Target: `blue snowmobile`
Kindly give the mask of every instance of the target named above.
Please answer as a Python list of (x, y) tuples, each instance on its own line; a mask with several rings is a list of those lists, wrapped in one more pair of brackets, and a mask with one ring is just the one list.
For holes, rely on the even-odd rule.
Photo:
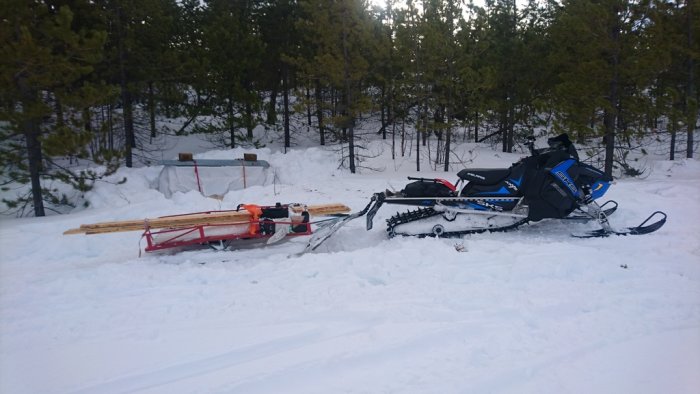
[(605, 237), (611, 235), (635, 235), (653, 233), (665, 224), (667, 215), (660, 211), (654, 212), (638, 226), (620, 229), (613, 228), (607, 219), (618, 207), (617, 202), (610, 200), (601, 205), (597, 202), (606, 192), (610, 186), (612, 179), (603, 172), (579, 160), (577, 150), (566, 133), (548, 140), (548, 148), (535, 149), (533, 136), (527, 142), (531, 154), (515, 163), (511, 167), (502, 169), (464, 169), (458, 172), (455, 184), (443, 179), (408, 178), (413, 181), (398, 192), (387, 191), (374, 194), (369, 203), (363, 210), (328, 224), (327, 231), (320, 231), (309, 243), (306, 250), (313, 250), (347, 222), (367, 214), (367, 230), (373, 228), (373, 219), (379, 208), (385, 204), (392, 204), (413, 206), (418, 208), (396, 214), (387, 220), (387, 232), (389, 237), (400, 235), (424, 237), (455, 237), (474, 233), (512, 230), (524, 224), (545, 219), (560, 219), (570, 221), (597, 221), (602, 228), (574, 236), (580, 237)]

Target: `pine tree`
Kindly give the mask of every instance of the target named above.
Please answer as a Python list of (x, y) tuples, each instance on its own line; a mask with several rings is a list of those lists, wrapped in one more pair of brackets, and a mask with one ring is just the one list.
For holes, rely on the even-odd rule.
[[(203, 10), (202, 43), (205, 53), (207, 67), (204, 81), (200, 86), (199, 94), (211, 97), (208, 108), (215, 121), (197, 130), (212, 134), (225, 145), (234, 148), (238, 139), (253, 142), (253, 130), (258, 120), (257, 113), (262, 104), (256, 88), (257, 78), (262, 59), (263, 45), (255, 22), (257, 10), (253, 1), (243, 1), (233, 2), (222, 0), (208, 0)], [(247, 130), (244, 138), (237, 136), (240, 128)]]
[(391, 109), (389, 104), (391, 95), (392, 79), (393, 44), (392, 29), (393, 0), (389, 0), (386, 4), (386, 10), (378, 6), (374, 6), (370, 11), (371, 32), (372, 36), (371, 43), (374, 45), (370, 48), (368, 61), (369, 67), (368, 85), (377, 87), (377, 91), (373, 95), (374, 111), (378, 105), (381, 126), (377, 133), (382, 135), (382, 139), (386, 140), (387, 136), (387, 129), (392, 123), (392, 116)]
[(134, 156), (139, 156), (141, 160), (148, 159), (148, 146), (157, 135), (156, 118), (161, 108), (171, 116), (180, 112), (178, 107), (186, 101), (186, 91), (194, 84), (191, 67), (201, 59), (196, 40), (191, 38), (197, 34), (198, 25), (187, 20), (189, 12), (197, 10), (189, 0), (179, 4), (174, 0), (100, 0), (99, 4), (106, 16), (105, 28), (108, 32), (108, 55), (101, 65), (100, 74), (120, 87), (120, 99), (115, 105), (119, 107), (122, 126), (126, 166), (134, 166)]
[(445, 172), (449, 170), (449, 163), (454, 115), (456, 111), (456, 87), (458, 82), (457, 67), (457, 44), (455, 35), (459, 18), (462, 13), (456, 2), (452, 1), (431, 0), (426, 2), (421, 27), (421, 52), (420, 56), (423, 60), (421, 73), (427, 90), (425, 99), (428, 104), (428, 111), (431, 115), (428, 123), (428, 129), (438, 138), (438, 145), (436, 151), (435, 164), (443, 163)]
[(173, 36), (171, 45), (177, 67), (173, 75), (173, 83), (165, 85), (166, 90), (163, 98), (167, 117), (182, 114), (186, 116), (186, 121), (176, 134), (184, 134), (191, 125), (196, 125), (200, 116), (212, 112), (213, 98), (209, 88), (210, 84), (210, 69), (208, 51), (205, 45), (203, 28), (205, 19), (204, 7), (199, 0), (181, 0), (178, 5), (175, 22), (173, 24)]
[(518, 103), (521, 99), (518, 94), (519, 77), (518, 66), (523, 51), (521, 38), (518, 31), (518, 21), (519, 17), (514, 0), (487, 1), (488, 23), (489, 27), (486, 39), (489, 44), (489, 48), (485, 53), (486, 75), (490, 80), (490, 87), (486, 90), (488, 106), (494, 109), (498, 124), (498, 133), (501, 137), (502, 147), (503, 152), (511, 152), (514, 145), (514, 130)]
[(293, 88), (292, 83), (296, 81), (295, 59), (298, 55), (299, 49), (299, 38), (296, 27), (296, 21), (299, 16), (299, 7), (296, 1), (292, 0), (272, 1), (261, 4), (260, 14), (258, 21), (261, 33), (261, 39), (264, 43), (264, 61), (260, 63), (263, 71), (259, 74), (263, 88), (270, 91), (270, 97), (267, 113), (267, 123), (271, 125), (277, 124), (277, 112), (276, 108), (278, 91), (282, 90), (283, 100), (283, 113), (284, 145), (286, 149), (291, 146), (290, 118), (291, 114), (289, 94)]
[(630, 146), (630, 138), (644, 136), (648, 130), (657, 127), (659, 118), (670, 120), (669, 127), (673, 155), (678, 122), (682, 119), (683, 95), (687, 90), (686, 79), (680, 80), (678, 76), (688, 76), (686, 52), (681, 48), (686, 46), (686, 36), (678, 30), (682, 20), (672, 4), (662, 1), (627, 2), (615, 0), (565, 2), (551, 29), (555, 50), (549, 60), (560, 70), (554, 103), (560, 127), (577, 130), (579, 141), (591, 136), (602, 136), (605, 148), (605, 172), (611, 175), (615, 162), (627, 173), (634, 174), (639, 172), (626, 164), (627, 149), (623, 144)]
[(406, 140), (405, 123), (412, 120), (415, 132), (416, 171), (420, 171), (420, 144), (421, 134), (426, 133), (425, 121), (427, 118), (425, 102), (425, 84), (423, 80), (424, 60), (421, 56), (421, 11), (415, 1), (408, 1), (406, 7), (396, 11), (396, 38), (395, 42), (397, 58), (402, 60), (396, 66), (398, 77), (394, 97), (396, 101), (397, 117), (402, 118), (402, 157), (408, 142)]
[[(107, 173), (116, 170), (115, 154), (109, 151), (101, 151), (90, 157), (87, 146), (93, 137), (85, 115), (91, 107), (105, 102), (112, 97), (113, 90), (106, 86), (95, 85), (89, 79), (102, 55), (107, 33), (94, 28), (96, 21), (78, 20), (69, 6), (36, 1), (28, 2), (15, 0), (0, 8), (0, 34), (3, 39), (2, 53), (0, 53), (0, 99), (3, 105), (0, 111), (0, 120), (5, 121), (0, 128), (0, 155), (2, 174), (15, 182), (31, 185), (31, 196), (21, 196), (15, 201), (3, 200), (11, 208), (24, 209), (25, 204), (32, 204), (35, 216), (44, 216), (46, 212), (45, 201), (55, 204), (68, 203), (66, 197), (57, 195), (57, 190), (46, 187), (44, 181), (57, 179), (71, 185), (81, 192), (89, 190), (91, 183), (101, 175), (93, 171), (72, 171), (63, 159), (89, 159), (105, 164)], [(87, 2), (74, 2), (74, 6), (89, 10), (95, 6)]]
[[(394, 22), (394, 41), (393, 45), (395, 62), (392, 63), (393, 78), (392, 105), (394, 109), (394, 117), (401, 120), (401, 157), (405, 156), (408, 143), (406, 129), (406, 123), (412, 120), (411, 114), (415, 109), (420, 101), (418, 97), (419, 88), (417, 63), (418, 49), (418, 33), (417, 28), (419, 21), (419, 13), (413, 1), (409, 1), (406, 8), (394, 8), (393, 18)], [(420, 170), (420, 158), (416, 159), (417, 170)], [(420, 133), (416, 127), (416, 134)]]
[[(576, 130), (580, 134), (578, 140), (591, 135), (602, 135), (605, 148), (605, 173), (612, 176), (615, 144), (618, 133), (621, 108), (625, 94), (624, 88), (630, 82), (624, 68), (634, 63), (634, 54), (628, 49), (636, 47), (632, 41), (635, 36), (629, 33), (634, 21), (629, 19), (623, 20), (623, 14), (629, 11), (624, 3), (618, 0), (584, 1), (565, 1), (553, 27), (555, 53), (552, 58), (560, 71), (558, 84), (555, 88), (557, 99), (555, 105), (560, 115), (557, 119), (564, 128)], [(597, 120), (602, 112), (602, 130), (598, 128)]]
[(140, 2), (141, 21), (134, 26), (134, 43), (132, 53), (134, 59), (138, 59), (139, 67), (134, 82), (139, 101), (144, 104), (148, 114), (148, 133), (152, 141), (157, 135), (156, 123), (157, 107), (160, 102), (167, 98), (168, 85), (177, 83), (182, 74), (178, 60), (178, 53), (175, 47), (175, 41), (176, 25), (179, 11), (175, 0), (145, 0)]
[(314, 51), (312, 61), (305, 62), (304, 71), (306, 75), (315, 80), (327, 82), (329, 86), (341, 93), (337, 114), (332, 120), (335, 127), (343, 131), (342, 137), (348, 144), (348, 161), (351, 174), (356, 172), (355, 128), (358, 115), (369, 108), (369, 98), (363, 90), (363, 83), (368, 79), (368, 65), (369, 48), (368, 44), (371, 40), (371, 26), (364, 2), (359, 0), (342, 0), (335, 2), (316, 0), (307, 0), (302, 2), (304, 18), (299, 25), (305, 37), (311, 44)]
[(482, 119), (481, 114), (487, 111), (486, 94), (491, 85), (491, 80), (485, 54), (489, 49), (488, 38), (488, 17), (484, 8), (470, 4), (468, 8), (469, 12), (469, 19), (460, 21), (461, 25), (456, 38), (459, 48), (457, 56), (457, 70), (459, 78), (459, 85), (461, 109), (458, 116), (466, 121), (471, 119), (474, 125), (474, 142), (480, 142), (479, 131), (479, 126)]

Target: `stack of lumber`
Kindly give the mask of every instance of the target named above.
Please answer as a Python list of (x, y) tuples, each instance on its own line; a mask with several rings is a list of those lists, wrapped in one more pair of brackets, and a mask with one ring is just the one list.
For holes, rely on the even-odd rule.
[[(107, 222), (88, 224), (83, 224), (78, 228), (66, 230), (63, 235), (82, 234), (95, 234), (119, 232), (134, 231), (145, 231), (147, 227), (151, 229), (174, 228), (182, 228), (203, 225), (216, 225), (240, 223), (247, 223), (252, 217), (248, 211), (243, 210), (239, 211), (218, 211), (206, 213), (188, 214), (147, 219)], [(292, 212), (302, 213), (305, 207), (310, 216), (320, 216), (347, 213), (351, 209), (344, 204), (323, 204), (321, 205), (300, 206), (302, 205), (291, 206)]]

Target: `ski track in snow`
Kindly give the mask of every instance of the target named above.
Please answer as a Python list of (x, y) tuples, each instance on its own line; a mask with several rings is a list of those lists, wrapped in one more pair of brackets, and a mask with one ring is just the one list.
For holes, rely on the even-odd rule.
[[(386, 238), (384, 221), (399, 209), (386, 205), (378, 212), (373, 230), (366, 232), (364, 217), (348, 224), (311, 254), (294, 257), (305, 246), (305, 237), (258, 249), (250, 245), (234, 251), (193, 250), (139, 255), (139, 233), (63, 237), (62, 231), (85, 223), (235, 207), (240, 202), (346, 203), (356, 211), (363, 208), (373, 192), (404, 185), (411, 168), (353, 176), (326, 167), (333, 153), (310, 149), (285, 156), (261, 149), (258, 154), (278, 169), (281, 183), (229, 193), (222, 202), (204, 198), (196, 192), (176, 193), (171, 200), (148, 188), (157, 176), (156, 169), (132, 169), (125, 185), (103, 184), (90, 193), (93, 206), (70, 215), (0, 220), (0, 393), (628, 393), (700, 393), (700, 162), (691, 160), (656, 163), (648, 180), (617, 180), (606, 196), (621, 203), (611, 220), (614, 226), (634, 226), (655, 210), (664, 210), (669, 218), (664, 228), (650, 235), (576, 240), (569, 233), (596, 228), (591, 224), (570, 224), (554, 221), (534, 223), (515, 232), (473, 235), (460, 239)], [(514, 160), (480, 153), (483, 163), (506, 166)], [(214, 151), (204, 156), (213, 159), (230, 157), (230, 151)], [(419, 174), (447, 178), (443, 172)], [(455, 243), (464, 246), (465, 252), (456, 252)]]

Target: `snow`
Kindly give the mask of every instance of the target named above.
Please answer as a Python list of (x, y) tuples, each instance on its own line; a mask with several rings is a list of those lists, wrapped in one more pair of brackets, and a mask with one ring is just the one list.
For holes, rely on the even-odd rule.
[[(337, 153), (327, 148), (294, 149), (285, 155), (271, 148), (202, 152), (197, 158), (218, 159), (253, 152), (271, 164), (276, 182), (228, 192), (222, 200), (207, 198), (195, 191), (166, 196), (154, 189), (162, 166), (122, 170), (87, 194), (91, 205), (61, 216), (0, 220), (0, 393), (510, 393), (698, 393), (700, 389), (700, 161), (654, 161), (648, 178), (617, 180), (606, 196), (621, 203), (611, 222), (618, 227), (636, 225), (654, 210), (664, 210), (670, 219), (660, 231), (649, 235), (595, 239), (574, 239), (568, 234), (596, 227), (591, 224), (569, 224), (544, 220), (510, 233), (472, 235), (461, 239), (385, 238), (384, 221), (398, 210), (391, 206), (381, 207), (371, 231), (364, 230), (364, 219), (349, 223), (314, 252), (296, 258), (308, 238), (300, 237), (259, 249), (248, 244), (235, 251), (191, 250), (140, 255), (144, 244), (138, 232), (85, 236), (62, 236), (63, 231), (87, 223), (232, 208), (241, 203), (346, 203), (356, 212), (365, 206), (373, 192), (403, 187), (407, 175), (453, 179), (456, 173), (413, 171), (414, 157), (390, 161), (389, 148), (376, 141), (372, 148), (381, 155), (363, 164), (383, 171), (365, 170), (355, 176), (337, 168)], [(466, 144), (470, 167), (506, 167), (519, 157)]]

